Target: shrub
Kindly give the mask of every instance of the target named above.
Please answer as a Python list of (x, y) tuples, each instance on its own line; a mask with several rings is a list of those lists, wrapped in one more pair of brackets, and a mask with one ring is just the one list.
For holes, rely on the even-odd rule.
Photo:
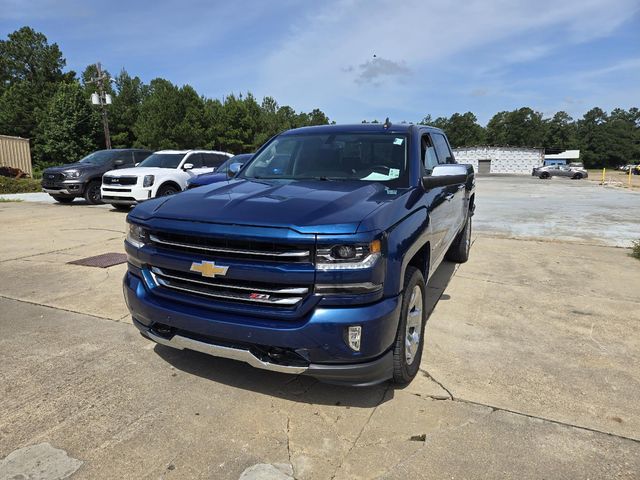
[(640, 240), (639, 240), (632, 242), (632, 249), (631, 256), (635, 258), (640, 260)]
[(40, 181), (30, 178), (16, 179), (5, 177), (0, 177), (0, 194), (25, 193), (38, 192), (42, 191)]

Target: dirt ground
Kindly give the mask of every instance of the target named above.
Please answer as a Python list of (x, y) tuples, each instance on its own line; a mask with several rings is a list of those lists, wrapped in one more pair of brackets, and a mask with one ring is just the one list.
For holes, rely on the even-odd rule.
[[(470, 262), (463, 265), (444, 263), (429, 282), (428, 303), (433, 310), (429, 318), (421, 373), (409, 387), (399, 390), (387, 384), (365, 389), (329, 386), (306, 377), (259, 371), (240, 363), (154, 345), (140, 336), (131, 324), (120, 290), (124, 264), (100, 270), (66, 263), (90, 255), (122, 251), (125, 215), (103, 206), (0, 203), (0, 461), (0, 480), (11, 478), (201, 478), (205, 479), (544, 478), (640, 478), (640, 299), (632, 286), (640, 284), (640, 263), (616, 244), (632, 235), (635, 219), (603, 215), (624, 204), (626, 212), (640, 207), (640, 195), (583, 182), (489, 177), (478, 179), (476, 229)], [(538, 213), (561, 202), (552, 216)], [(568, 215), (576, 204), (581, 214), (577, 220)]]

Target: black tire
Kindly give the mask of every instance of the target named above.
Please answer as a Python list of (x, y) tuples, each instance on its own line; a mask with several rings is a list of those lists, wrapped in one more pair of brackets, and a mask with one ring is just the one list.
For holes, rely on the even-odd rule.
[(131, 207), (130, 205), (122, 204), (111, 204), (113, 208), (119, 211), (125, 212), (129, 211)]
[(577, 180), (584, 178), (583, 177), (581, 173), (577, 173), (571, 178)]
[(550, 174), (547, 172), (542, 172), (544, 173), (540, 174), (539, 178), (542, 179), (548, 179), (550, 178)]
[(100, 187), (101, 189), (101, 182), (98, 180), (93, 180), (88, 183), (85, 189), (84, 195), (83, 195), (86, 202), (92, 205), (100, 204), (102, 203), (101, 194)]
[(471, 243), (472, 222), (471, 217), (468, 215), (464, 226), (461, 232), (457, 235), (446, 254), (445, 258), (450, 261), (458, 263), (464, 263), (468, 261)]
[(165, 184), (167, 185), (162, 185), (158, 190), (156, 194), (156, 198), (169, 195), (173, 195), (180, 192), (181, 191), (174, 186), (175, 185), (169, 184)]
[(64, 204), (68, 204), (72, 203), (75, 197), (62, 196), (56, 195), (51, 195), (53, 199), (59, 203)]
[[(425, 282), (422, 274), (417, 268), (409, 266), (405, 272), (404, 285), (404, 291), (402, 295), (402, 304), (400, 320), (396, 337), (393, 349), (393, 382), (398, 385), (406, 385), (410, 383), (419, 371), (424, 344), (424, 332), (426, 323), (425, 296), (426, 289)], [(412, 299), (412, 295), (417, 286), (421, 294), (420, 302), (421, 309), (419, 313), (421, 322), (419, 336), (419, 342), (410, 362), (407, 358), (407, 343), (408, 339), (407, 324)], [(416, 309), (411, 309), (414, 313)]]

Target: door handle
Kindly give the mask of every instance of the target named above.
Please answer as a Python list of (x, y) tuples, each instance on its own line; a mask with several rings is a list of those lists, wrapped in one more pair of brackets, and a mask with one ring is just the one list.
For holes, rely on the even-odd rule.
[(445, 196), (446, 201), (450, 201), (454, 198), (454, 194), (450, 193)]

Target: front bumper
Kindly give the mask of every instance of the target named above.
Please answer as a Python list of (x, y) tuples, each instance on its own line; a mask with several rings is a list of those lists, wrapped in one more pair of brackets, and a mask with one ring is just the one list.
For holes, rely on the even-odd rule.
[[(145, 336), (158, 343), (180, 349), (196, 350), (214, 356), (239, 360), (258, 368), (285, 373), (309, 375), (325, 382), (362, 386), (373, 385), (391, 378), (393, 370), (392, 345), (395, 339), (400, 311), (400, 297), (393, 297), (372, 304), (346, 307), (316, 307), (301, 319), (288, 321), (277, 321), (206, 309), (197, 309), (190, 305), (167, 300), (150, 292), (139, 277), (128, 272), (124, 279), (124, 295), (135, 325)], [(363, 330), (361, 352), (354, 352), (345, 343), (345, 329), (350, 325), (361, 325)], [(276, 359), (256, 354), (255, 347), (262, 351), (271, 347), (289, 351), (296, 360)]]
[(153, 192), (153, 187), (144, 187), (136, 185), (126, 186), (120, 186), (106, 185), (102, 184), (101, 191), (102, 198), (105, 203), (129, 205), (133, 205), (152, 198)]
[(83, 194), (84, 188), (84, 183), (77, 180), (64, 180), (66, 181), (44, 182), (41, 183), (42, 191), (51, 195), (68, 196), (79, 196)]

